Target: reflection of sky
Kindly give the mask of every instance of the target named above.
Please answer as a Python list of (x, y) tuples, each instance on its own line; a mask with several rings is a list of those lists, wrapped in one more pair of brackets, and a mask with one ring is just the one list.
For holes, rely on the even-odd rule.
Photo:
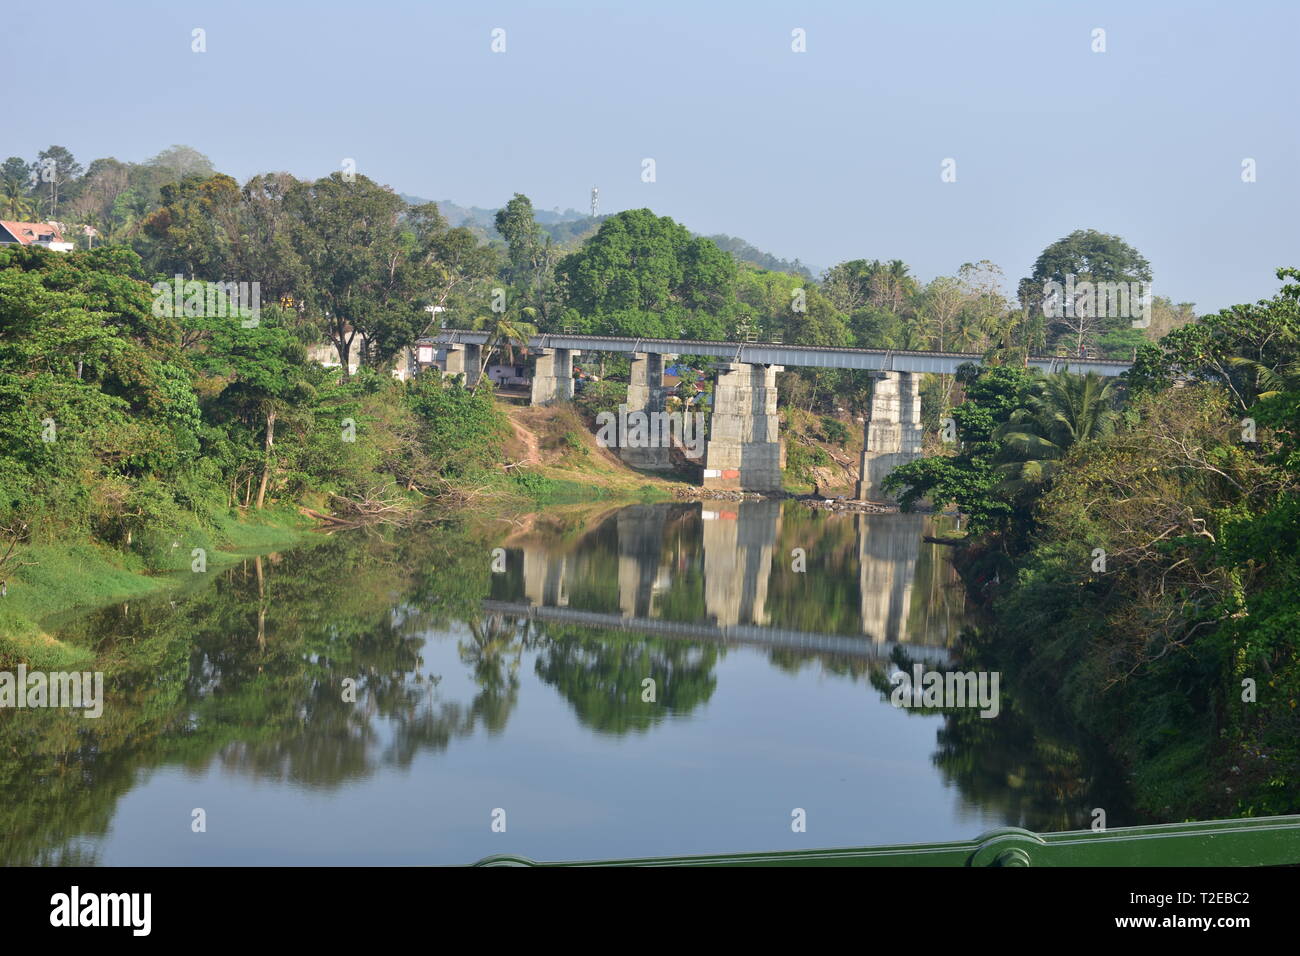
[[(535, 677), (533, 651), (522, 657), (518, 703), (503, 733), (489, 736), (481, 727), (441, 752), (421, 751), (408, 769), (389, 768), (331, 791), (310, 790), (213, 768), (194, 773), (171, 767), (154, 772), (122, 798), (99, 858), (107, 864), (421, 864), (470, 862), (493, 853), (517, 853), (544, 860), (787, 849), (969, 839), (998, 822), (974, 820), (932, 764), (938, 718), (911, 716), (892, 707), (864, 682), (825, 673), (814, 663), (793, 676), (774, 668), (762, 651), (739, 648), (718, 658), (716, 691), (687, 717), (669, 719), (642, 734), (600, 735), (581, 725), (567, 700)], [(467, 703), (478, 691), (451, 635), (438, 634), (423, 647), (427, 673), (440, 674), (439, 699)], [(207, 811), (207, 833), (191, 833), (189, 812), (196, 806)], [(490, 831), (491, 812), (499, 806), (507, 812), (507, 833)], [(807, 834), (790, 831), (791, 810), (807, 810)]]

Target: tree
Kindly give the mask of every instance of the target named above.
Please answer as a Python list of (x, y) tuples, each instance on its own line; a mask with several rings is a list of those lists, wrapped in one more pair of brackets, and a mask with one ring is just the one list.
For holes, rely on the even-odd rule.
[(437, 462), (444, 476), (464, 475), (486, 467), (497, 458), (503, 435), (509, 428), (496, 406), (490, 391), (476, 393), (464, 387), (461, 381), (430, 371), (416, 376), (408, 385), (409, 405), (423, 424), (423, 441), (432, 459)]
[(1011, 501), (998, 489), (999, 477), (995, 470), (995, 459), (1001, 448), (993, 433), (1027, 402), (1037, 375), (1017, 366), (982, 367), (964, 364), (955, 376), (966, 388), (966, 400), (951, 410), (960, 443), (955, 454), (928, 456), (898, 467), (886, 479), (883, 486), (890, 490), (903, 490), (898, 499), (903, 510), (910, 510), (923, 498), (929, 498), (937, 505), (955, 502), (963, 514), (970, 516), (969, 529), (974, 533), (1007, 529), (1017, 518), (1024, 520), (1026, 514), (1017, 515)]
[(910, 275), (908, 266), (901, 260), (895, 259), (888, 262), (880, 277), (887, 303), (892, 312), (899, 313), (906, 301), (916, 294), (918, 287), (916, 280)]
[(988, 260), (981, 260), (976, 263), (965, 263), (958, 270), (958, 279), (965, 301), (958, 332), (959, 345), (965, 350), (982, 351), (991, 344), (996, 345), (1009, 340), (1011, 333), (1010, 307), (1002, 290), (1004, 275), (1000, 267)]
[(858, 259), (842, 262), (826, 272), (823, 277), (823, 291), (839, 310), (850, 315), (867, 305), (902, 316), (909, 301), (918, 294), (919, 287), (908, 266), (902, 260), (896, 259), (888, 261)]
[(1154, 296), (1151, 305), (1151, 324), (1145, 331), (1150, 341), (1157, 341), (1170, 332), (1196, 321), (1196, 317), (1194, 304), (1189, 302), (1175, 303), (1167, 297)]
[(28, 194), (33, 182), (33, 171), (31, 166), (20, 158), (11, 156), (0, 167), (0, 201), (3, 205), (4, 217), (10, 221), (26, 221), (28, 217), (36, 215), (36, 207)]
[(559, 257), (551, 239), (536, 222), (531, 202), (526, 195), (516, 193), (506, 206), (496, 212), (495, 223), (497, 230), (507, 243), (509, 265), (505, 271), (506, 278), (528, 297), (542, 322), (546, 325), (550, 310), (554, 304), (554, 269)]
[(311, 323), (299, 308), (305, 282), (304, 267), (295, 244), (298, 225), (287, 199), (300, 184), (298, 180), (286, 173), (271, 173), (252, 177), (241, 190), (238, 239), (231, 251), (236, 260), (229, 270), (229, 275), (254, 278), (260, 282), (263, 299), (270, 302), (293, 301), (293, 321), (304, 326)]
[(358, 335), (361, 364), (379, 368), (417, 337), (428, 318), (424, 310), (428, 294), (421, 269), (413, 268), (399, 221), (407, 206), (395, 193), (358, 174), (351, 183), (339, 171), (326, 178), (293, 186), (285, 198), (296, 221), (291, 240), (302, 266), (303, 282), (298, 295), (339, 354), (345, 377)]
[[(93, 525), (103, 539), (132, 541), (128, 502), (141, 490), (145, 479), (176, 483), (198, 494), (199, 412), (189, 366), (178, 345), (179, 334), (172, 320), (152, 314), (150, 286), (141, 280), (141, 261), (129, 250), (114, 247), (63, 255), (32, 247), (0, 247), (0, 490), (0, 526), (14, 513), (33, 526), (49, 521), (64, 526)], [(57, 441), (42, 436), (42, 423), (57, 431)]]
[(1082, 376), (1059, 371), (1036, 383), (1022, 408), (1018, 409), (992, 435), (1002, 446), (996, 470), (1002, 478), (1000, 489), (1015, 497), (1039, 492), (1060, 468), (1066, 452), (1076, 444), (1108, 435), (1113, 431), (1119, 419), (1114, 403), (1114, 380), (1106, 380), (1092, 371)]
[(475, 314), (488, 293), (488, 284), (498, 271), (499, 261), (496, 251), (490, 246), (480, 243), (471, 231), (464, 227), (451, 228), (434, 202), (408, 208), (404, 218), (404, 226), (413, 239), (410, 256), (419, 274), (411, 280), (422, 289), (421, 302), (428, 308), (467, 316)]
[(514, 361), (514, 348), (517, 344), (526, 348), (537, 329), (534, 323), (538, 310), (522, 304), (522, 300), (517, 297), (502, 311), (493, 311), (489, 315), (477, 318), (471, 327), (476, 330), (486, 329), (489, 334), (481, 350), (479, 375), (471, 391), (477, 392), (480, 385), (488, 378), (486, 371), (496, 353), (503, 350), (507, 353), (507, 361), (512, 365)]
[(184, 145), (174, 145), (164, 150), (148, 161), (148, 165), (169, 171), (176, 181), (191, 177), (208, 178), (214, 174), (215, 170), (209, 158), (198, 150)]
[(875, 264), (862, 259), (840, 262), (822, 275), (822, 292), (841, 313), (851, 315), (867, 304), (871, 296), (871, 287)]
[(1258, 395), (1258, 374), (1248, 366), (1232, 361), (1242, 357), (1277, 372), (1300, 351), (1300, 269), (1284, 268), (1276, 272), (1285, 285), (1274, 298), (1249, 305), (1239, 305), (1204, 316), (1165, 335), (1158, 343), (1141, 347), (1127, 378), (1134, 391), (1160, 392), (1181, 380), (1204, 379), (1220, 384), (1229, 393), (1235, 406), (1243, 412), (1251, 406)]
[(926, 285), (921, 294), (918, 316), (927, 335), (931, 342), (930, 347), (938, 351), (949, 351), (954, 348), (957, 335), (958, 318), (965, 304), (965, 294), (959, 281), (951, 276), (939, 276)]
[(39, 182), (48, 186), (50, 219), (58, 219), (58, 206), (61, 188), (80, 177), (83, 171), (70, 152), (62, 146), (52, 145), (38, 154), (35, 169)]
[[(1089, 230), (1077, 230), (1048, 246), (1036, 260), (1032, 273), (1021, 287), (1021, 300), (1037, 310), (1045, 305), (1042, 291), (1048, 282), (1057, 282), (1061, 287), (1082, 282), (1151, 282), (1150, 263), (1135, 249), (1119, 237)], [(1047, 330), (1058, 339), (1069, 337), (1072, 352), (1083, 352), (1103, 332), (1121, 327), (1131, 328), (1131, 316), (1109, 317), (1096, 314), (1099, 310), (1087, 307), (1087, 299), (1081, 294), (1076, 294), (1076, 303), (1057, 302)]]
[(204, 371), (230, 379), (218, 396), (217, 405), (232, 415), (263, 426), (263, 461), (255, 507), (262, 510), (273, 469), (276, 425), (280, 417), (308, 403), (314, 392), (306, 377), (304, 347), (278, 320), (278, 308), (265, 311), (256, 327), (246, 328), (236, 321), (200, 319), (210, 333), (199, 361)]
[(180, 274), (215, 281), (235, 277), (229, 270), (241, 237), (239, 217), (240, 191), (235, 180), (223, 173), (204, 179), (194, 177), (161, 187), (162, 205), (143, 221), (143, 232), (157, 243), (153, 248), (152, 264), (166, 274)]
[(1031, 276), (1020, 280), (1017, 287), (1017, 297), (1020, 307), (1020, 320), (1021, 336), (1020, 341), (1025, 359), (1046, 349), (1047, 335), (1045, 312), (1043, 305), (1045, 298), (1043, 290), (1043, 283), (1036, 282)]
[(657, 217), (648, 209), (624, 211), (606, 219), (597, 233), (580, 250), (562, 259), (555, 269), (567, 304), (592, 321), (596, 331), (614, 334), (677, 336), (686, 320), (702, 314), (726, 321), (736, 314), (736, 264), (732, 258), (707, 239), (692, 237), (686, 229), (668, 217)]
[(75, 222), (91, 226), (100, 234), (109, 234), (114, 228), (114, 212), (119, 198), (130, 186), (129, 164), (111, 158), (95, 159), (87, 169), (78, 195), (69, 206), (70, 215)]

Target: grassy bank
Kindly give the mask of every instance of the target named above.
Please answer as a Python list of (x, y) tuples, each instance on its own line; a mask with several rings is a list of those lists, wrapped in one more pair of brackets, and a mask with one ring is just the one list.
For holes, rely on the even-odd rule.
[(479, 482), (466, 482), (507, 507), (529, 507), (600, 502), (631, 502), (672, 500), (675, 489), (689, 485), (686, 476), (672, 472), (650, 472), (629, 468), (611, 449), (600, 446), (591, 428), (573, 405), (565, 403), (549, 406), (521, 407), (499, 404), (513, 432), (502, 450), (510, 469)]
[[(85, 536), (59, 541), (44, 541), (21, 547), (7, 569), (8, 596), (0, 599), (0, 668), (10, 668), (21, 662), (40, 670), (82, 670), (94, 664), (94, 650), (62, 642), (54, 636), (69, 619), (105, 605), (205, 587), (215, 572), (250, 555), (299, 546), (312, 540), (313, 523), (289, 506), (222, 517), (204, 531), (151, 542), (149, 561), (133, 551), (119, 550)], [(509, 409), (514, 434), (505, 451), (507, 471), (497, 467), (461, 477), (455, 483), (463, 511), (493, 520), (503, 515), (521, 516), (545, 507), (550, 514), (603, 502), (611, 504), (671, 500), (681, 477), (633, 470), (597, 442), (569, 405), (555, 408)], [(195, 547), (203, 547), (206, 572), (196, 573), (192, 568)], [(325, 500), (310, 502), (328, 510)]]
[(311, 542), (310, 524), (290, 510), (270, 510), (256, 515), (230, 516), (208, 531), (204, 549), (205, 573), (194, 572), (191, 542), (177, 540), (164, 571), (147, 573), (140, 558), (86, 539), (24, 547), (16, 553), (17, 568), (9, 575), (7, 596), (0, 598), (0, 667), (9, 668), (21, 662), (40, 670), (68, 670), (88, 667), (96, 657), (91, 649), (63, 643), (51, 634), (59, 620), (115, 602), (133, 600), (171, 590), (179, 591), (204, 586), (215, 572), (248, 556)]

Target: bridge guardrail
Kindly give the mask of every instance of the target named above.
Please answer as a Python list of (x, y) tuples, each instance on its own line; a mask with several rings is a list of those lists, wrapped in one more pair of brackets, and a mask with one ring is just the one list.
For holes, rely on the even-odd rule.
[(962, 842), (668, 857), (555, 862), (541, 862), (509, 854), (489, 856), (474, 866), (570, 867), (715, 866), (989, 867), (1127, 867), (1282, 866), (1300, 864), (1300, 815), (1295, 815), (1040, 834), (1013, 826), (991, 830), (972, 841)]

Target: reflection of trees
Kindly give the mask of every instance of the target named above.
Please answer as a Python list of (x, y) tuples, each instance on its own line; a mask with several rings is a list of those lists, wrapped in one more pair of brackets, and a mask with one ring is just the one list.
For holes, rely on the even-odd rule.
[(813, 653), (792, 648), (773, 648), (768, 651), (768, 661), (775, 667), (788, 674), (797, 674), (806, 668), (817, 667), (821, 673), (857, 681), (873, 672), (882, 670), (887, 664), (882, 660), (853, 655), (826, 653)]
[[(1009, 687), (1004, 673), (1000, 682), (1000, 709), (996, 718), (981, 717), (977, 707), (918, 710), (913, 713), (943, 713), (943, 724), (937, 729), (934, 763), (957, 787), (967, 802), (998, 814), (1006, 824), (1042, 832), (1088, 828), (1092, 823), (1091, 810), (1105, 808), (1110, 826), (1136, 822), (1121, 782), (1116, 777), (1113, 765), (1094, 747), (1086, 747), (1065, 731), (1030, 715), (1025, 706), (1043, 709), (1045, 701)], [(899, 658), (889, 667), (871, 672), (869, 680), (887, 702), (894, 688), (888, 676), (896, 670), (910, 671), (911, 667)], [(968, 643), (963, 646), (964, 658), (946, 666), (955, 671), (997, 671)], [(927, 669), (946, 669), (927, 665)]]
[[(227, 768), (316, 787), (335, 787), (387, 765), (408, 766), (420, 752), (444, 750), (454, 738), (470, 735), (480, 723), (494, 731), (502, 729), (517, 697), (517, 681), (498, 666), (504, 650), (500, 628), (471, 619), (472, 642), (461, 650), (482, 690), (468, 706), (439, 699), (435, 680), (424, 677), (420, 652), (427, 628), (480, 601), (487, 591), (486, 562), (476, 574), (465, 559), (487, 551), (464, 538), (450, 540), (445, 529), (428, 544), (421, 540), (351, 537), (333, 547), (293, 553), (259, 599), (234, 602), (251, 614), (268, 601), (265, 642), (232, 640), (228, 634), (206, 632), (197, 639), (191, 673), (203, 679), (210, 669), (221, 677), (209, 694), (196, 693), (200, 727), (225, 746), (220, 757)], [(356, 702), (343, 699), (343, 680), (355, 680)]]
[[(489, 551), (497, 543), (450, 524), (416, 534), (342, 535), (280, 556), (248, 561), (173, 598), (116, 605), (80, 619), (60, 636), (95, 650), (110, 699), (98, 721), (58, 710), (0, 712), (0, 863), (95, 862), (92, 839), (107, 833), (119, 796), (129, 791), (141, 774), (159, 766), (212, 767), (314, 788), (333, 789), (387, 767), (404, 767), (477, 732), (502, 733), (518, 704), (522, 655), (536, 653), (535, 674), (569, 701), (581, 724), (604, 734), (644, 733), (671, 715), (690, 715), (713, 696), (721, 647), (608, 632), (573, 625), (518, 623), (480, 610), (492, 588)], [(1008, 821), (1038, 829), (1083, 825), (1090, 806), (1105, 806), (1114, 823), (1126, 812), (1091, 781), (1093, 765), (1025, 699), (1014, 700), (1003, 686), (1003, 715), (987, 721), (971, 710), (947, 715), (934, 761), (970, 800), (998, 809)], [(858, 606), (853, 522), (829, 520), (801, 508), (785, 520), (779, 554), (799, 545), (808, 549), (809, 574), (791, 573), (788, 561), (776, 561), (767, 600), (775, 620), (810, 630), (853, 630)], [(704, 608), (698, 513), (677, 508), (671, 511), (659, 560), (672, 571), (672, 586), (656, 603), (665, 617), (701, 620)], [(569, 595), (584, 595), (601, 607), (618, 608), (616, 526), (608, 520), (582, 533), (593, 549), (574, 552)], [(454, 622), (469, 628), (456, 647), (476, 686), (468, 700), (447, 700), (421, 657), (429, 631), (446, 630)], [(771, 650), (771, 664), (792, 672), (811, 665), (832, 678), (886, 680), (889, 668), (862, 658)], [(641, 701), (645, 678), (655, 680), (657, 701)], [(356, 680), (356, 703), (343, 700), (343, 679)]]
[[(770, 623), (776, 626), (812, 632), (847, 634), (861, 633), (858, 569), (858, 538), (853, 516), (830, 514), (794, 502), (784, 509), (767, 592), (767, 606)], [(806, 570), (798, 573), (792, 569), (791, 550), (797, 547), (805, 550)]]
[[(538, 642), (540, 650), (535, 673), (569, 701), (582, 724), (604, 733), (623, 734), (633, 731), (644, 732), (671, 716), (685, 716), (710, 698), (717, 684), (714, 672), (718, 655), (717, 647), (645, 637), (616, 636), (585, 627), (551, 624)], [(655, 702), (642, 702), (643, 683), (646, 678), (655, 680)]]
[(468, 622), (472, 637), (470, 642), (460, 642), (458, 647), (462, 661), (472, 666), (475, 682), (481, 688), (473, 703), (472, 710), (481, 716), (489, 733), (500, 733), (517, 702), (519, 686), (518, 673), (524, 646), (516, 626), (499, 615), (490, 615), (485, 619), (475, 619)]
[[(435, 680), (422, 675), (423, 630), (450, 620), (465, 607), (476, 607), (487, 591), (486, 548), (464, 534), (446, 528), (424, 537), (344, 536), (273, 559), (251, 559), (185, 599), (134, 602), (92, 613), (64, 631), (63, 638), (96, 648), (108, 698), (102, 718), (93, 720), (62, 710), (0, 712), (0, 862), (94, 862), (94, 852), (70, 841), (107, 832), (118, 797), (132, 787), (139, 771), (173, 762), (202, 770), (216, 757), (224, 768), (316, 787), (334, 787), (386, 765), (407, 765), (420, 750), (437, 750), (481, 725), (500, 729), (513, 706), (513, 690), (485, 669), (481, 674), (483, 690), (469, 705), (438, 700)], [(356, 703), (343, 700), (343, 678), (356, 680)]]

